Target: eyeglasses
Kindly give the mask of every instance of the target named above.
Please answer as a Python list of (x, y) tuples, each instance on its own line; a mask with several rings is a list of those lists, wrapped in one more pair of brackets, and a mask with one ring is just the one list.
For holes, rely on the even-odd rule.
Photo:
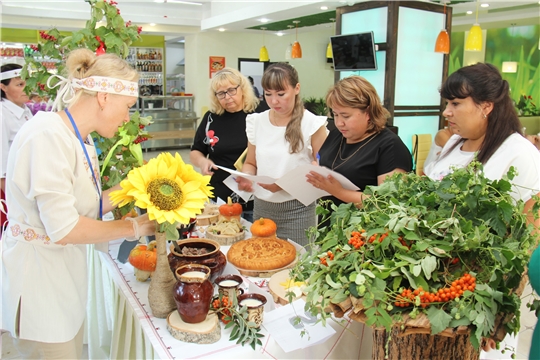
[(237, 90), (240, 85), (236, 86), (237, 87), (227, 89), (227, 91), (224, 91), (215, 93), (216, 97), (221, 100), (222, 99), (223, 99), (228, 95), (232, 97), (232, 96), (236, 95), (237, 91)]

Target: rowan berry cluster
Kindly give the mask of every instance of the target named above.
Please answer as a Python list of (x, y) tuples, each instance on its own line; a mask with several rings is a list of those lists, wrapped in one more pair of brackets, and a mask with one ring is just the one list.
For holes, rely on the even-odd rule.
[(126, 22), (125, 26), (128, 27), (132, 25), (132, 21), (130, 20)]
[(421, 286), (413, 291), (409, 289), (404, 289), (396, 298), (394, 305), (398, 307), (407, 307), (413, 305), (419, 296), (420, 305), (424, 308), (433, 303), (438, 303), (450, 301), (463, 295), (466, 290), (473, 292), (476, 286), (476, 278), (467, 273), (460, 278), (452, 282), (451, 286), (442, 288), (437, 291), (432, 293), (428, 291), (424, 291)]
[(366, 240), (364, 236), (365, 230), (363, 229), (358, 230), (360, 231), (354, 231), (351, 233), (351, 237), (349, 240), (348, 244), (352, 245), (355, 249), (358, 249), (365, 244), (365, 240)]
[(225, 324), (228, 324), (231, 320), (231, 313), (229, 308), (233, 305), (229, 302), (229, 298), (227, 296), (223, 296), (220, 301), (220, 299), (219, 298), (215, 298), (212, 303), (212, 308), (216, 310), (218, 310), (220, 320)]
[(334, 258), (334, 253), (333, 255), (332, 251), (328, 251), (327, 254), (328, 255), (321, 258), (320, 259), (320, 263), (326, 266), (328, 266), (327, 261), (327, 257), (331, 260), (335, 259)]

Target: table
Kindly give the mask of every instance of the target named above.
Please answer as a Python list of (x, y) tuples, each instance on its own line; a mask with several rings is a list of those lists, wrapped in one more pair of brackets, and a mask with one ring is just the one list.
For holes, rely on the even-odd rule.
[(264, 359), (367, 359), (371, 357), (371, 329), (357, 322), (346, 319), (340, 319), (342, 324), (332, 320), (326, 326), (332, 326), (336, 332), (333, 336), (323, 343), (300, 350), (285, 353), (263, 327), (262, 332), (265, 336), (262, 340), (263, 344), (254, 350), (250, 347), (243, 347), (228, 340), (230, 329), (222, 330), (222, 337), (216, 344), (201, 345), (182, 342), (172, 337), (166, 327), (166, 320), (153, 317), (147, 304), (147, 294), (149, 281), (142, 283), (137, 281), (133, 273), (133, 267), (128, 263), (122, 265), (116, 258), (121, 241), (110, 242), (108, 254), (91, 249), (88, 252), (89, 274), (89, 299), (87, 327), (88, 341), (88, 353), (90, 359)]

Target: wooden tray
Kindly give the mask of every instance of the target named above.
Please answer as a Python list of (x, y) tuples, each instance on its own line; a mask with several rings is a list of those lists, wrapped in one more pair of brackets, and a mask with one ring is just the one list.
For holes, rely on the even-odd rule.
[(278, 269), (270, 270), (249, 270), (240, 268), (235, 266), (231, 263), (230, 264), (236, 268), (240, 273), (240, 274), (245, 276), (254, 277), (269, 278), (280, 271), (289, 269), (295, 266), (298, 261), (298, 257), (296, 257), (294, 261), (293, 261), (288, 265), (284, 267)]
[(209, 225), (218, 221), (219, 217), (219, 206), (214, 204), (206, 204), (202, 214), (196, 216), (197, 221), (197, 225), (201, 226), (205, 226)]
[(205, 238), (213, 240), (219, 243), (220, 245), (227, 246), (231, 245), (236, 242), (244, 239), (246, 235), (246, 232), (244, 231), (235, 235), (220, 235), (214, 234), (211, 232), (205, 231)]

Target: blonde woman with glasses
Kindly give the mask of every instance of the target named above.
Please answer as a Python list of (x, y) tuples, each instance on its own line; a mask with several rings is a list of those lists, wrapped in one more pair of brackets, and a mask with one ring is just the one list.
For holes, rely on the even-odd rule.
[[(211, 108), (204, 116), (196, 132), (190, 155), (191, 163), (198, 167), (203, 175), (211, 175), (210, 185), (214, 187), (214, 196), (226, 202), (228, 197), (232, 197), (238, 200), (232, 190), (226, 186), (223, 182), (230, 174), (218, 168), (217, 165), (234, 170), (234, 164), (247, 147), (246, 124), (246, 116), (251, 113), (265, 110), (258, 108), (259, 102), (248, 79), (234, 68), (224, 68), (216, 73), (210, 83), (210, 96)], [(243, 203), (243, 215), (248, 221), (252, 221), (253, 201)]]

